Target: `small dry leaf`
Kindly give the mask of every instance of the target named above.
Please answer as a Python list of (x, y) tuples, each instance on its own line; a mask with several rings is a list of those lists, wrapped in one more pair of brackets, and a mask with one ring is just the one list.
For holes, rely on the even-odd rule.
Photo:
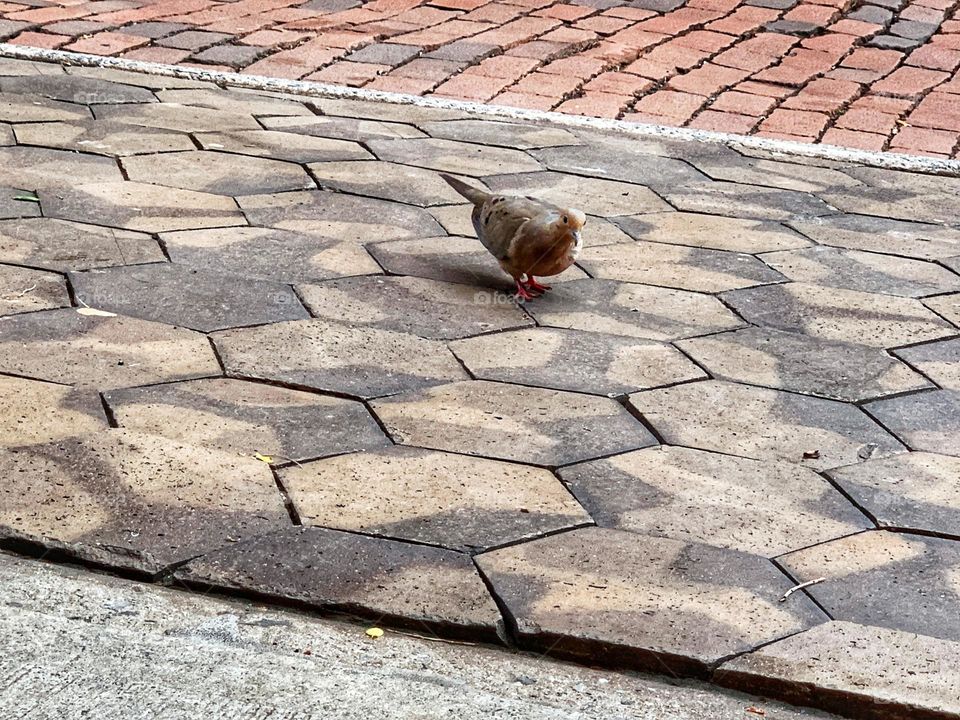
[(366, 635), (374, 639), (382, 637), (384, 634), (383, 630), (377, 627), (372, 627), (365, 631)]
[(259, 460), (265, 463), (269, 464), (273, 462), (273, 456), (266, 455), (256, 452), (254, 455), (255, 459)]
[(13, 200), (18, 201), (30, 202), (39, 203), (40, 201), (39, 197), (35, 195), (31, 194), (18, 194), (13, 197)]
[(752, 706), (746, 708), (746, 712), (762, 716), (765, 716), (766, 712), (761, 708), (759, 708)]
[(820, 450), (813, 450), (811, 451), (806, 451), (802, 454), (804, 459), (820, 459)]

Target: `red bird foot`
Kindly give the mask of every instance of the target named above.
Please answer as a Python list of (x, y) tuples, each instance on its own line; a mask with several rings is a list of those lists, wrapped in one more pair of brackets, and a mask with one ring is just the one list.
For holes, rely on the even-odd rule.
[(527, 289), (534, 292), (539, 295), (551, 289), (551, 286), (537, 282), (533, 276), (528, 276), (528, 280), (526, 282)]
[(528, 301), (533, 299), (538, 296), (530, 293), (526, 285), (517, 280), (516, 283), (516, 289), (515, 298), (519, 301)]

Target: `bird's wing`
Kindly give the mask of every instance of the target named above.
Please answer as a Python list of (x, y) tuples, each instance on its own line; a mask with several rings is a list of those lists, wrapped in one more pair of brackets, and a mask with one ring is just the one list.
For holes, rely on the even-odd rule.
[(507, 259), (512, 242), (522, 227), (532, 219), (541, 217), (550, 207), (532, 198), (504, 196), (494, 196), (484, 203), (479, 213), (475, 212), (473, 218), (478, 237), (487, 249), (499, 260)]

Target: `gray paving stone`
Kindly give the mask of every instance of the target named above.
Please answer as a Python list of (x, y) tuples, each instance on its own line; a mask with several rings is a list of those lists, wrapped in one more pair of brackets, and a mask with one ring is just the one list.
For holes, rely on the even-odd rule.
[(294, 602), (329, 611), (341, 612), (423, 632), (425, 626), (433, 631), (472, 639), (497, 640), (502, 621), (498, 610), (467, 554), (328, 529), (291, 527), (281, 531), (227, 547), (198, 558), (176, 572), (177, 579), (195, 586), (239, 590), (263, 597)]
[(899, 19), (890, 26), (889, 31), (892, 35), (918, 41), (925, 41), (937, 31), (939, 24), (935, 23)]
[(735, 551), (608, 529), (586, 528), (480, 555), (477, 564), (515, 620), (521, 647), (560, 656), (572, 656), (598, 664), (612, 664), (645, 670), (668, 671), (682, 675), (706, 675), (708, 666), (725, 657), (811, 627), (827, 619), (805, 596), (783, 605), (776, 602), (791, 582), (764, 558)]
[(822, 28), (821, 24), (799, 21), (781, 19), (764, 25), (764, 29), (769, 32), (806, 37), (816, 34)]
[(826, 580), (806, 589), (835, 619), (855, 622), (952, 640), (960, 640), (960, 593), (957, 589), (957, 574), (960, 570), (960, 543), (954, 540), (877, 530), (850, 536), (783, 556), (778, 561), (799, 582), (822, 578)]
[(161, 102), (200, 107), (243, 115), (266, 116), (314, 116), (303, 103), (293, 100), (235, 89), (205, 88), (175, 88), (155, 93)]
[[(7, 479), (0, 500), (0, 536), (31, 540), (51, 549), (59, 549), (86, 560), (155, 575), (167, 566), (234, 542), (279, 528), (291, 522), (268, 466), (256, 460), (118, 429), (110, 429), (93, 434), (18, 448), (17, 452), (0, 454), (0, 470)], [(30, 502), (35, 497), (48, 498), (45, 502)]]
[(946, 319), (955, 326), (960, 327), (960, 293), (945, 295), (934, 297), (924, 299), (923, 303), (929, 308)]
[(952, 659), (960, 650), (959, 643), (914, 634), (835, 620), (727, 662), (712, 676), (716, 682), (740, 690), (763, 693), (806, 705), (813, 704), (826, 710), (846, 712), (855, 707), (866, 716), (905, 720), (922, 717), (948, 717), (960, 714), (960, 676)]
[(65, 281), (62, 276), (58, 274), (9, 265), (0, 265), (0, 316), (70, 306), (70, 300)]
[(347, 326), (322, 320), (307, 320), (220, 332), (212, 336), (228, 376), (280, 382), (289, 385), (363, 398), (369, 398), (396, 393), (465, 378), (466, 374), (443, 343), (406, 334), (372, 328)]
[(178, 230), (242, 225), (246, 223), (234, 200), (227, 197), (154, 185), (126, 181), (118, 182), (82, 184), (68, 187), (62, 186), (40, 194), (45, 215), (49, 217), (153, 233)]
[(960, 231), (950, 227), (852, 214), (846, 214), (791, 222), (790, 226), (820, 244), (856, 250), (879, 252), (914, 258), (931, 260), (945, 258), (960, 253)]
[(465, 38), (444, 45), (424, 55), (423, 57), (462, 62), (468, 64), (475, 64), (488, 57), (493, 55), (501, 50), (500, 46), (496, 44), (476, 42)]
[[(106, 430), (108, 423), (98, 395), (91, 390), (78, 390), (67, 386), (8, 376), (0, 376), (0, 446), (3, 450), (41, 443), (55, 442), (76, 434)], [(9, 521), (6, 513), (0, 510), (0, 526)], [(1, 451), (0, 456), (9, 454)]]
[(801, 283), (789, 283), (780, 285), (738, 290), (725, 294), (724, 299), (745, 319), (760, 326), (809, 335), (826, 340), (846, 341), (853, 337), (861, 344), (882, 348), (887, 348), (950, 336), (954, 332), (948, 324), (925, 308), (918, 300)]
[(347, 320), (352, 327), (370, 327), (411, 334), (430, 339), (451, 339), (533, 325), (533, 321), (514, 303), (491, 303), (491, 293), (483, 288), (413, 277), (366, 276), (329, 281), (313, 285), (298, 285), (297, 290), (313, 316), (335, 322)]
[(845, 212), (917, 222), (940, 224), (949, 224), (955, 221), (960, 211), (960, 196), (942, 192), (922, 194), (907, 190), (879, 188), (858, 188), (854, 190), (820, 192), (820, 197), (827, 202)]
[(6, 19), (2, 19), (0, 22), (0, 40), (7, 40), (17, 35), (21, 32), (31, 27), (31, 23), (23, 21), (19, 21)]
[(28, 122), (63, 121), (90, 119), (91, 113), (88, 108), (70, 103), (56, 101), (45, 98), (41, 95), (37, 95), (13, 93), (0, 93), (0, 121), (21, 123)]
[(481, 381), (470, 381), (450, 384), (375, 401), (370, 406), (393, 438), (401, 444), (547, 466), (557, 466), (656, 444), (652, 435), (619, 404), (609, 399), (560, 391)]
[(706, 295), (679, 290), (607, 280), (586, 279), (560, 284), (549, 293), (525, 306), (539, 323), (546, 326), (666, 341), (741, 327), (744, 323), (715, 298)]
[(678, 346), (710, 372), (714, 378), (785, 390), (848, 402), (853, 402), (932, 387), (924, 378), (880, 349), (850, 342), (830, 341), (795, 333), (763, 328), (747, 328), (740, 330), (677, 342)]
[(189, 27), (190, 26), (181, 23), (177, 23), (157, 21), (148, 21), (146, 22), (136, 22), (116, 29), (117, 32), (127, 33), (149, 38), (155, 39), (174, 34)]
[(804, 237), (780, 224), (774, 222), (681, 212), (664, 212), (616, 218), (615, 223), (635, 240), (682, 245), (734, 252), (757, 253), (806, 247), (810, 244)]
[[(311, 98), (305, 103), (323, 115), (344, 118), (358, 118), (368, 120), (377, 120), (389, 122), (412, 123), (437, 122), (470, 117), (465, 112), (458, 110), (416, 106), (408, 103), (396, 103), (348, 98)], [(423, 136), (421, 132), (418, 137)]]
[(32, 190), (6, 186), (0, 186), (0, 219), (12, 219), (38, 217), (41, 213), (40, 205), (37, 201), (38, 197)]
[(9, 373), (83, 387), (108, 389), (220, 374), (220, 367), (206, 338), (189, 330), (85, 308), (69, 308), (7, 317), (0, 325), (0, 372)]
[(755, 460), (678, 447), (657, 447), (563, 468), (559, 475), (599, 526), (711, 545), (771, 557), (873, 527), (872, 523), (815, 471), (784, 462)]
[(933, 263), (882, 254), (825, 247), (812, 247), (806, 249), (771, 253), (763, 255), (762, 260), (792, 280), (871, 293), (916, 297), (960, 290), (960, 276)]
[(883, 26), (890, 22), (893, 17), (893, 11), (876, 5), (863, 5), (845, 16), (848, 19), (860, 21)]
[(396, 122), (348, 117), (322, 116), (310, 117), (270, 117), (261, 119), (265, 129), (312, 136), (362, 142), (400, 138), (424, 138), (424, 134), (411, 125)]
[(156, 103), (131, 106), (96, 106), (93, 111), (97, 119), (110, 120), (138, 126), (152, 127), (183, 132), (217, 132), (241, 130), (259, 130), (262, 126), (248, 113), (240, 113), (172, 103)]
[(329, 188), (353, 194), (390, 200), (424, 207), (446, 203), (455, 203), (463, 198), (434, 171), (392, 163), (373, 161), (346, 161), (342, 162), (325, 162), (309, 164), (309, 169), (322, 188)]
[(381, 160), (475, 177), (491, 175), (531, 172), (541, 170), (540, 164), (529, 155), (522, 151), (443, 139), (425, 138), (421, 139), (371, 139), (366, 146)]
[(198, 51), (204, 48), (232, 38), (231, 34), (192, 30), (188, 30), (173, 35), (164, 37), (157, 40), (156, 44), (160, 46), (194, 51)]
[[(694, 183), (665, 190), (664, 198), (678, 210), (735, 217), (780, 221), (806, 219), (830, 214), (834, 212), (823, 200), (810, 194), (787, 190), (742, 185), (737, 183), (716, 181), (707, 183)], [(833, 194), (823, 196), (829, 201)]]
[(798, 173), (796, 164), (763, 159), (747, 158), (733, 159), (725, 157), (695, 159), (693, 164), (711, 178), (716, 180), (803, 192), (816, 192), (838, 187), (850, 188), (861, 186), (860, 182), (837, 170), (806, 166), (802, 173)]
[(169, 76), (157, 75), (97, 66), (66, 66), (62, 71), (71, 76), (89, 77), (148, 88), (152, 90), (161, 90), (175, 88), (211, 88), (216, 86), (209, 82)]
[(707, 180), (706, 176), (690, 165), (680, 160), (643, 153), (642, 149), (629, 152), (615, 144), (607, 143), (591, 143), (584, 146), (556, 147), (532, 152), (548, 169), (593, 177), (651, 186), (658, 189)]
[(186, 327), (204, 332), (234, 327), (297, 319), (309, 317), (290, 287), (279, 283), (235, 277), (226, 283), (220, 274), (171, 263), (153, 264), (94, 270), (69, 275), (77, 300), (95, 308), (134, 317)]
[(123, 179), (119, 169), (113, 159), (55, 149), (15, 146), (17, 147), (0, 147), (0, 184), (17, 187), (26, 187), (33, 190), (45, 188), (57, 188), (84, 183), (109, 183)]
[[(608, 217), (648, 212), (659, 212), (671, 209), (654, 192), (645, 187), (615, 181), (549, 172), (503, 175), (485, 178), (486, 184), (494, 191), (509, 194), (533, 196), (563, 207), (573, 205), (585, 213), (602, 217)], [(589, 246), (589, 224), (583, 230), (585, 242)]]
[(854, 178), (872, 187), (882, 189), (913, 192), (919, 195), (946, 193), (954, 195), (960, 195), (960, 177), (904, 171), (878, 167), (856, 166), (846, 166), (844, 172)]
[(67, 122), (22, 123), (15, 127), (16, 136), (20, 144), (42, 146), (110, 156), (122, 156), (147, 153), (193, 150), (195, 146), (186, 134), (107, 121), (79, 120)]
[(119, 427), (166, 437), (179, 442), (218, 449), (241, 455), (252, 456), (259, 453), (279, 463), (298, 461), (346, 452), (379, 448), (391, 444), (361, 403), (257, 383), (221, 378), (211, 378), (105, 392), (104, 397)]
[(216, 194), (234, 196), (311, 189), (316, 186), (304, 170), (295, 164), (236, 154), (193, 150), (194, 151), (135, 156), (124, 158), (122, 164), (130, 180)]
[(513, 332), (492, 334), (451, 343), (450, 347), (475, 378), (610, 396), (704, 378), (706, 374), (669, 345), (613, 335), (547, 328), (533, 328)]
[(581, 142), (574, 134), (564, 129), (547, 125), (542, 126), (487, 120), (463, 119), (420, 123), (419, 127), (430, 136), (436, 138), (493, 145), (523, 150), (568, 145), (580, 146)]
[(379, 274), (382, 270), (363, 247), (353, 242), (345, 242), (307, 232), (294, 232), (272, 228), (250, 227), (232, 227), (181, 231), (160, 234), (172, 262), (222, 274), (287, 283), (314, 282), (338, 277), (362, 274)]
[(144, 88), (91, 78), (50, 75), (52, 76), (0, 76), (0, 92), (27, 95), (35, 95), (54, 100), (81, 105), (155, 103), (157, 99), (152, 92)]
[[(402, 447), (393, 447), (373, 452), (347, 454), (280, 470), (280, 476), (303, 523), (409, 540), (461, 550), (477, 551), (592, 522), (587, 514), (548, 470), (449, 453)], [(358, 484), (366, 489), (359, 496), (354, 490)]]
[(420, 54), (420, 49), (414, 46), (394, 43), (373, 43), (346, 55), (344, 60), (351, 61), (396, 66), (403, 64), (416, 57)]
[(906, 348), (895, 351), (894, 355), (902, 359), (931, 379), (941, 387), (960, 391), (960, 337)]
[(960, 456), (960, 390), (936, 390), (868, 403), (865, 408), (868, 412), (913, 450), (922, 450)]
[[(904, 447), (856, 407), (839, 402), (768, 389), (718, 381), (708, 381), (640, 392), (630, 396), (630, 403), (655, 428), (666, 443), (737, 455), (762, 460), (784, 460), (817, 469), (825, 469), (851, 464), (874, 457), (884, 457), (905, 451)], [(737, 412), (726, 412), (735, 407)]]
[(226, 132), (198, 133), (194, 136), (205, 150), (215, 150), (300, 163), (354, 160), (370, 160), (374, 157), (355, 142), (283, 132), (260, 130)]
[(916, 48), (924, 42), (919, 39), (914, 39), (886, 34), (881, 34), (868, 39), (866, 45), (882, 49), (890, 49), (905, 52)]
[(16, 138), (11, 125), (5, 124), (0, 124), (0, 146), (16, 145)]
[(244, 45), (225, 44), (214, 46), (193, 54), (190, 59), (199, 63), (207, 63), (235, 68), (242, 68), (253, 63), (259, 58), (267, 54), (268, 49), (259, 47)]

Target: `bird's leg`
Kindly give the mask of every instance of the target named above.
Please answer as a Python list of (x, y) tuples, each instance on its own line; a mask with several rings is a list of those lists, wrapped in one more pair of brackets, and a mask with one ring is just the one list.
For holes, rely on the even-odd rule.
[(528, 275), (526, 285), (527, 289), (535, 292), (539, 295), (551, 289), (552, 286), (538, 283), (532, 275)]
[(515, 299), (524, 301), (531, 300), (536, 296), (531, 295), (524, 283), (519, 278), (515, 278), (516, 288)]

